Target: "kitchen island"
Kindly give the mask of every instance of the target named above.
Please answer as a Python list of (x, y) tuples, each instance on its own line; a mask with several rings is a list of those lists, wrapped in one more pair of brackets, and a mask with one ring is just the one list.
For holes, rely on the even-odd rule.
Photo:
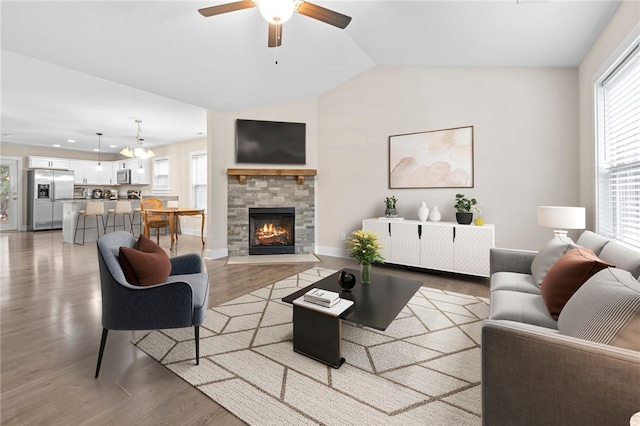
[[(78, 217), (78, 212), (85, 209), (87, 202), (92, 202), (99, 201), (104, 203), (104, 209), (103, 220), (106, 225), (107, 213), (109, 209), (114, 209), (117, 200), (105, 199), (75, 199), (64, 202), (63, 207), (63, 215), (62, 224), (63, 240), (68, 243), (74, 243), (73, 239)], [(135, 237), (139, 235), (141, 227), (141, 214), (136, 214), (134, 218), (133, 211), (140, 208), (140, 200), (123, 198), (119, 201), (131, 201), (132, 207), (133, 230)], [(87, 217), (86, 221), (85, 242), (97, 241), (98, 236), (95, 226), (95, 217)], [(143, 198), (156, 198), (162, 200), (166, 205), (166, 201), (178, 200), (179, 196), (143, 196)], [(122, 230), (123, 226), (123, 215), (115, 215), (116, 230)], [(77, 240), (82, 242), (82, 231), (83, 221), (81, 218), (79, 226)], [(114, 217), (110, 217), (107, 232), (111, 232), (113, 228), (112, 225)], [(98, 218), (98, 227), (102, 228), (102, 221)], [(99, 229), (101, 236), (104, 232), (104, 229)], [(124, 219), (127, 225), (129, 220)]]

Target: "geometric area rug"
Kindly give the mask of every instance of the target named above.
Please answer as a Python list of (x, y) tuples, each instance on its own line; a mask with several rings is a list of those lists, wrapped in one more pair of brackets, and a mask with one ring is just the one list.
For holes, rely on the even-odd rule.
[(282, 302), (281, 298), (335, 272), (321, 267), (315, 267), (262, 288), (209, 310), (200, 331), (200, 365), (196, 367), (192, 328), (153, 331), (132, 343), (248, 424), (253, 425), (426, 425), (481, 425), (481, 369), (480, 358), (481, 326), (489, 311), (488, 299), (462, 294), (422, 287), (384, 332), (346, 322), (342, 324), (342, 355), (347, 361), (337, 370), (292, 351), (292, 306)]

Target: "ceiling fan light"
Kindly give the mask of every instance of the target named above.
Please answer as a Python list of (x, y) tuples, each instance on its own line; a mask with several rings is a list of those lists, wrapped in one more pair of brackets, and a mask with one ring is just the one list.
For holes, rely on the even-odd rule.
[(259, 10), (263, 17), (268, 21), (275, 24), (281, 24), (290, 19), (294, 12), (295, 6), (295, 0), (261, 0), (259, 3)]

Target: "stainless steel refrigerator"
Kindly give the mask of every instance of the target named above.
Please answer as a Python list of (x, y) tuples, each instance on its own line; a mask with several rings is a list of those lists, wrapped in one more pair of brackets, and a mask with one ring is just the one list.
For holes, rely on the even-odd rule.
[(28, 199), (27, 210), (28, 220), (27, 229), (32, 231), (56, 229), (61, 229), (63, 220), (63, 201), (73, 199), (74, 185), (74, 172), (63, 170), (33, 169), (28, 171)]

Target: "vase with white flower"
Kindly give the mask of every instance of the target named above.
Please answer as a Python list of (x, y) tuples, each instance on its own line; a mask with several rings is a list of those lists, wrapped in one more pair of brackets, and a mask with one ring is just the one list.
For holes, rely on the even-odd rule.
[(361, 283), (371, 283), (371, 263), (384, 263), (384, 259), (381, 254), (382, 246), (378, 239), (378, 234), (368, 230), (358, 230), (353, 232), (347, 242), (347, 248), (351, 257), (358, 261), (361, 267)]

